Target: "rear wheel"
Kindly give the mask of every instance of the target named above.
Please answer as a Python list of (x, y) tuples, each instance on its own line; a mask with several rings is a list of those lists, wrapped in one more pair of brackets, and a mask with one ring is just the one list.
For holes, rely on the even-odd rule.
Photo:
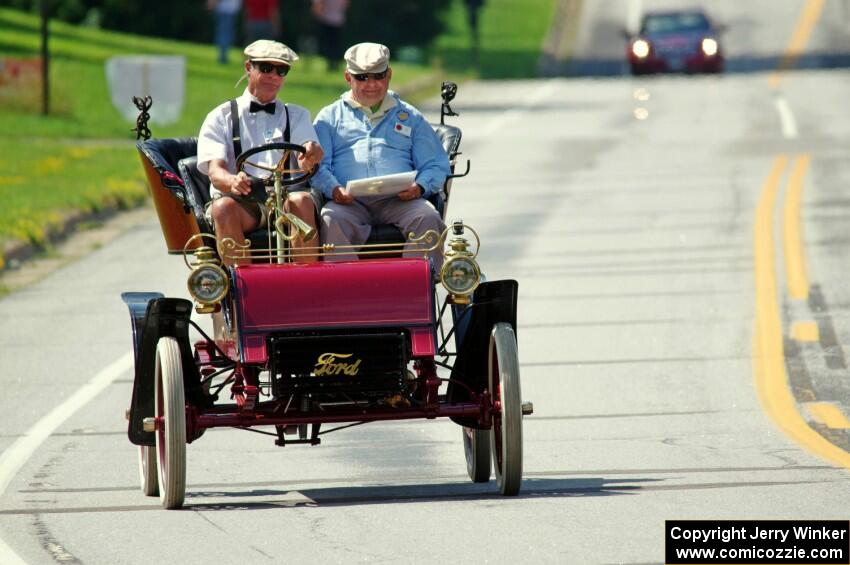
[(520, 491), (522, 475), (522, 407), (518, 355), (515, 334), (510, 324), (502, 322), (494, 325), (491, 335), (489, 350), (489, 384), (494, 404), (493, 425), (490, 436), (496, 480), (502, 495), (516, 495)]
[(463, 426), (462, 431), (467, 470), (469, 477), (473, 482), (480, 483), (488, 482), (491, 474), (490, 451), (490, 430), (480, 430)]
[(182, 364), (178, 342), (173, 337), (163, 337), (158, 341), (156, 357), (155, 392), (156, 417), (162, 421), (156, 432), (156, 444), (160, 499), (163, 506), (167, 509), (180, 508), (184, 502), (186, 478), (186, 416)]
[(158, 484), (157, 453), (154, 446), (139, 446), (138, 451), (139, 475), (142, 492), (147, 496), (158, 496), (159, 492)]

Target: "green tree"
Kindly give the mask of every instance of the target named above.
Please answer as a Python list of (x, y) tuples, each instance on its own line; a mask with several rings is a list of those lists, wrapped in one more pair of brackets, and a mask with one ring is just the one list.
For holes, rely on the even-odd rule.
[(393, 49), (406, 46), (428, 47), (433, 39), (443, 30), (442, 17), (452, 0), (353, 0), (351, 4), (344, 32), (345, 41), (350, 44), (366, 41), (382, 43)]

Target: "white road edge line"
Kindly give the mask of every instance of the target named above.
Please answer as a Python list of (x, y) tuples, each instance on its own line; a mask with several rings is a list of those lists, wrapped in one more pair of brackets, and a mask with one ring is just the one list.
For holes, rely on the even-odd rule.
[[(97, 396), (119, 377), (132, 369), (134, 364), (134, 355), (132, 351), (124, 355), (102, 370), (78, 390), (29, 429), (7, 449), (0, 456), (0, 497), (4, 494), (11, 481), (39, 447), (53, 432), (82, 407)], [(0, 538), (0, 563), (14, 565), (26, 565), (24, 561)]]
[(782, 133), (786, 139), (796, 139), (798, 136), (798, 130), (796, 120), (790, 106), (783, 96), (775, 96), (774, 103), (780, 118)]

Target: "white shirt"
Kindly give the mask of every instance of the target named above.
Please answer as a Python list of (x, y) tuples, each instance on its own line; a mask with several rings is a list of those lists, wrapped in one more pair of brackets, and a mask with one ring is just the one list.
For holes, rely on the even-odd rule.
[[(209, 174), (209, 162), (214, 159), (224, 159), (228, 171), (236, 174), (236, 157), (233, 150), (233, 136), (230, 101), (226, 101), (210, 112), (205, 119), (199, 134), (197, 150), (198, 170), (205, 174)], [(276, 109), (274, 114), (260, 111), (253, 114), (248, 111), (252, 101), (259, 102), (247, 89), (236, 99), (239, 116), (239, 123), (242, 152), (267, 143), (283, 142), (286, 123), (286, 115), (283, 102), (275, 99)], [(309, 111), (301, 106), (288, 104), (290, 123), (290, 143), (302, 145), (309, 141), (317, 142), (318, 138), (313, 126)], [(268, 151), (251, 156), (250, 161), (269, 166), (274, 167), (282, 156), (282, 151)], [(247, 166), (247, 172), (253, 176), (264, 177), (269, 176), (270, 172)], [(220, 191), (211, 185), (211, 196)]]

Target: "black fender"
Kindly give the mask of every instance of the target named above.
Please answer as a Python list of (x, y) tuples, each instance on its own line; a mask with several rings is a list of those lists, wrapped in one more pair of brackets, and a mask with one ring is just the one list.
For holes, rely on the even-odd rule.
[[(518, 282), (514, 280), (486, 281), (477, 288), (469, 305), (455, 309), (456, 346), (457, 356), (451, 374), (451, 379), (465, 384), (478, 395), (488, 388), (488, 358), (490, 335), (494, 324), (502, 322), (509, 323), (516, 333), (516, 326), (518, 291)], [(469, 391), (463, 386), (450, 382), (447, 389), (447, 402), (467, 402), (471, 400)], [(465, 417), (451, 417), (453, 421), (463, 426), (480, 429), (477, 419)]]
[(128, 437), (133, 444), (151, 446), (155, 445), (155, 432), (144, 432), (143, 419), (155, 416), (154, 397), (155, 366), (157, 345), (161, 337), (174, 337), (178, 342), (181, 353), (186, 403), (199, 405), (204, 403), (199, 372), (194, 360), (188, 334), (189, 322), (192, 310), (192, 303), (186, 299), (166, 298), (158, 293), (125, 293), (121, 295), (130, 310), (133, 325), (135, 360), (135, 373), (132, 397), (129, 414)]
[(148, 303), (152, 300), (165, 297), (162, 293), (156, 292), (125, 292), (121, 294), (121, 298), (128, 307), (130, 313), (134, 352), (134, 360), (138, 362), (139, 345), (141, 337), (141, 328), (143, 324)]

